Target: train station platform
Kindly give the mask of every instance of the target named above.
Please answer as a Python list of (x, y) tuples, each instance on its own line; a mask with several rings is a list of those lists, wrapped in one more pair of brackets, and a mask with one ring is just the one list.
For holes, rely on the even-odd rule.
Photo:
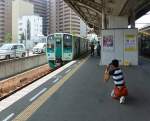
[[(149, 95), (150, 89), (150, 81), (149, 77), (150, 73), (150, 60), (141, 58), (140, 65), (138, 66), (122, 67), (125, 75), (125, 78), (129, 92), (129, 95), (126, 101), (126, 104), (120, 104), (119, 101), (113, 99), (109, 96), (113, 87), (113, 83), (111, 79), (107, 84), (103, 80), (104, 66), (99, 66), (99, 57), (93, 56), (95, 57), (88, 57), (82, 60), (78, 60), (70, 66), (59, 73), (52, 78), (47, 82), (43, 84), (16, 102), (6, 109), (0, 112), (0, 120), (5, 121), (11, 120), (16, 121), (26, 121), (24, 120), (33, 121), (150, 121), (150, 93)], [(35, 98), (31, 96), (36, 95)], [(36, 93), (40, 91), (42, 93)]]

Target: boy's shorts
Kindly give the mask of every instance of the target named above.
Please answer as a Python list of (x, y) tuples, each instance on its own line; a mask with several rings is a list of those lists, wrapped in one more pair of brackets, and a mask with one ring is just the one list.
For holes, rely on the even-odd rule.
[(117, 98), (123, 96), (127, 96), (128, 95), (128, 91), (126, 86), (119, 87), (115, 86), (113, 90), (114, 91), (114, 95), (113, 98)]

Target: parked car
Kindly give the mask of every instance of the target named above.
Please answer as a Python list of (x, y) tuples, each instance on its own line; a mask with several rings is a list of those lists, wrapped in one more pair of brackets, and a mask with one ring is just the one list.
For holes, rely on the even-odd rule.
[(12, 43), (14, 44), (3, 44), (0, 48), (0, 59), (8, 59), (18, 57), (25, 57), (26, 53), (25, 47), (24, 44)]
[(39, 44), (35, 45), (35, 48), (34, 46), (32, 50), (34, 55), (35, 54), (45, 53), (46, 47), (46, 43), (37, 43)]

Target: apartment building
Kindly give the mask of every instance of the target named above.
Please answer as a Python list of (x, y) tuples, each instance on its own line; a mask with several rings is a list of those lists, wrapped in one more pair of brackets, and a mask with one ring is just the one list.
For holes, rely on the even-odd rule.
[(11, 35), (12, 31), (12, 0), (4, 0), (5, 2), (5, 34), (10, 33)]
[(33, 2), (34, 8), (34, 14), (39, 16), (43, 18), (43, 35), (47, 35), (47, 25), (48, 27), (47, 18), (47, 5), (48, 1), (47, 3), (48, 0), (27, 0), (30, 1), (32, 4)]
[[(49, 23), (50, 21), (49, 28), (49, 33), (60, 32), (64, 32), (73, 34), (77, 35), (86, 36), (81, 34), (84, 33), (84, 34), (87, 32), (84, 32), (83, 33), (83, 29), (81, 33), (81, 29), (86, 28), (85, 22), (83, 25), (83, 21), (79, 18), (81, 17), (77, 16), (75, 12), (69, 7), (68, 6), (63, 0), (50, 0), (49, 3), (50, 1), (49, 6), (50, 4), (49, 11), (50, 14), (49, 19)], [(86, 31), (86, 29), (84, 29), (84, 31)]]
[(33, 47), (36, 43), (40, 42), (40, 39), (42, 35), (43, 26), (42, 25), (42, 17), (40, 17), (36, 15), (33, 15), (29, 16), (22, 16), (18, 21), (18, 38), (19, 38), (21, 39), (17, 42), (21, 42), (25, 44), (26, 48), (28, 48), (28, 49)]
[(17, 42), (19, 38), (18, 37), (18, 31), (19, 33), (18, 26), (18, 21), (22, 16), (26, 16), (33, 15), (34, 13), (34, 9), (33, 4), (27, 1), (23, 0), (13, 0), (12, 3), (12, 40), (13, 42)]
[(12, 34), (11, 33), (12, 31), (11, 26), (12, 28), (12, 22), (11, 24), (12, 18), (12, 13), (11, 15), (12, 7), (12, 0), (0, 0), (0, 43), (2, 43), (6, 41), (7, 40), (4, 40), (5, 35), (8, 33)]
[(0, 3), (0, 41), (3, 42), (5, 31), (5, 23), (4, 25), (5, 21), (5, 4), (4, 0), (1, 0)]

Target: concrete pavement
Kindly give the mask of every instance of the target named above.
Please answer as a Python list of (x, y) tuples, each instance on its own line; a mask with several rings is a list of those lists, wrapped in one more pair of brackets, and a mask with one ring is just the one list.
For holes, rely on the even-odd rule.
[(150, 72), (150, 63), (144, 64), (138, 67), (128, 67), (124, 68), (125, 77), (129, 91), (129, 96), (127, 100), (127, 104), (123, 105), (119, 104), (119, 102), (115, 100), (111, 99), (110, 94), (113, 85), (111, 81), (107, 83), (103, 83), (103, 73), (104, 67), (98, 65), (99, 61), (100, 60), (96, 57), (89, 59), (68, 81), (64, 84), (62, 88), (51, 97), (29, 120), (30, 121), (68, 121), (150, 121), (150, 94), (149, 96), (150, 88), (150, 82), (149, 78)]

